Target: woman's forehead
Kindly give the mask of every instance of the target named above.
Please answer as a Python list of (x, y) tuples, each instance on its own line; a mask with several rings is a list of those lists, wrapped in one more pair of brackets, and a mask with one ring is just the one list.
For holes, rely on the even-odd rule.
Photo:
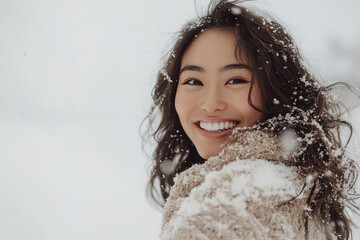
[[(246, 54), (241, 51), (241, 54), (236, 54), (237, 48), (237, 37), (234, 30), (227, 29), (210, 29), (198, 34), (187, 48), (182, 58), (181, 64), (181, 68), (188, 64), (196, 65), (197, 64), (203, 64), (209, 66), (209, 67), (218, 65), (219, 64), (226, 64), (239, 63), (239, 62), (247, 64)], [(240, 59), (238, 59), (238, 55), (240, 55)]]

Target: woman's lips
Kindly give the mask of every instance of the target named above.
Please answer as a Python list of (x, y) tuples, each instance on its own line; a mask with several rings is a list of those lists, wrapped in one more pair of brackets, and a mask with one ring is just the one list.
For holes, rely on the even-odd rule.
[(200, 128), (206, 131), (213, 132), (218, 131), (222, 131), (234, 128), (240, 122), (236, 121), (221, 121), (215, 122), (199, 121), (198, 126), (199, 124)]
[(202, 136), (209, 138), (220, 138), (232, 133), (232, 131), (240, 122), (238, 121), (229, 120), (225, 121), (215, 121), (211, 122), (205, 121), (199, 121), (195, 123), (196, 126)]

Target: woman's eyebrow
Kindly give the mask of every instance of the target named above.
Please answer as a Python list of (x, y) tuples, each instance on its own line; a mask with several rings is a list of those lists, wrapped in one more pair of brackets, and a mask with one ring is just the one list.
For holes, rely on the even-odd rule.
[(242, 68), (249, 69), (250, 71), (251, 67), (249, 65), (240, 63), (238, 64), (232, 64), (226, 65), (220, 68), (221, 73), (223, 71), (224, 71), (236, 69), (244, 69)]
[[(243, 69), (243, 68), (247, 69), (251, 69), (251, 67), (249, 65), (240, 63), (238, 64), (229, 64), (224, 66), (219, 69), (219, 71), (223, 72), (224, 71), (236, 69)], [(181, 75), (182, 72), (187, 71), (191, 71), (204, 72), (204, 69), (201, 67), (194, 65), (185, 65), (181, 70), (179, 75)]]
[(192, 65), (187, 65), (185, 66), (181, 69), (180, 74), (184, 71), (193, 71), (204, 72), (204, 69), (198, 66)]

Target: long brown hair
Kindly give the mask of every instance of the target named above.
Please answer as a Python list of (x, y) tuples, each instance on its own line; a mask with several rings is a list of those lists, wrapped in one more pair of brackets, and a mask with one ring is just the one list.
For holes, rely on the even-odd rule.
[[(245, 53), (252, 67), (253, 77), (248, 97), (249, 104), (255, 109), (264, 113), (267, 118), (256, 127), (279, 134), (286, 128), (293, 130), (301, 140), (299, 149), (293, 156), (298, 167), (305, 177), (312, 176), (314, 180), (311, 193), (308, 199), (308, 207), (304, 211), (306, 221), (309, 214), (317, 218), (324, 224), (328, 238), (332, 233), (339, 239), (348, 239), (351, 234), (350, 220), (345, 213), (345, 207), (355, 207), (354, 184), (357, 178), (358, 172), (355, 162), (346, 157), (345, 151), (352, 134), (352, 128), (351, 124), (343, 120), (341, 114), (341, 106), (330, 97), (330, 90), (337, 85), (342, 85), (355, 92), (352, 87), (344, 83), (337, 83), (326, 87), (321, 85), (318, 81), (304, 66), (302, 58), (291, 37), (279, 23), (272, 19), (258, 15), (242, 5), (242, 1), (233, 1), (219, 0), (210, 2), (207, 14), (187, 23), (180, 32), (173, 47), (167, 56), (165, 67), (159, 71), (156, 84), (153, 90), (152, 95), (154, 102), (146, 119), (149, 125), (144, 127), (148, 130), (143, 133), (144, 144), (152, 137), (156, 143), (156, 148), (152, 156), (153, 162), (148, 190), (152, 199), (162, 207), (168, 196), (175, 175), (189, 168), (194, 164), (204, 162), (197, 152), (194, 146), (183, 130), (174, 106), (182, 57), (186, 49), (196, 36), (209, 29), (232, 29), (237, 35), (237, 44), (235, 53), (238, 58), (241, 53)], [(264, 109), (257, 109), (251, 102), (251, 94), (254, 84), (258, 85), (266, 105)], [(342, 140), (344, 133), (348, 132), (348, 138), (344, 143)]]

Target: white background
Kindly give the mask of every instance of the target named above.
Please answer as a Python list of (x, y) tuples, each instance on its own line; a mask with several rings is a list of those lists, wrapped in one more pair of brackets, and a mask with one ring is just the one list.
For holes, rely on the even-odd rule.
[[(207, 1), (177, 0), (128, 1), (110, 0), (0, 0), (0, 239), (54, 240), (73, 239), (158, 239), (161, 214), (147, 203), (145, 196), (145, 184), (148, 178), (148, 161), (141, 151), (141, 141), (138, 128), (150, 105), (150, 92), (163, 55), (171, 43), (175, 33), (187, 19), (196, 17), (195, 4), (199, 13)], [(358, 86), (360, 79), (360, 0), (331, 1), (327, 0), (304, 0), (300, 1), (278, 0), (257, 1), (258, 8), (267, 10), (284, 24), (300, 46), (303, 54), (317, 75), (326, 81), (347, 80)], [(358, 129), (360, 115), (357, 110), (352, 120)]]

